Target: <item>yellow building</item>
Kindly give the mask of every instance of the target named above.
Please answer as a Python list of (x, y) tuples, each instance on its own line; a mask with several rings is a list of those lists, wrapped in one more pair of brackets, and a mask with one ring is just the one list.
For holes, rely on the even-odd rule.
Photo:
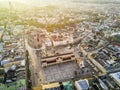
[(53, 83), (49, 84), (43, 85), (36, 87), (34, 87), (33, 90), (43, 90), (51, 88), (58, 87), (60, 86), (59, 83)]

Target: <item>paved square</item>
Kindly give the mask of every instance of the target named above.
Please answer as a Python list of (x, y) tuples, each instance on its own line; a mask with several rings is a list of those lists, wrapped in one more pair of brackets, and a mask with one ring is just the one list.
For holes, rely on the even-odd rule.
[(53, 82), (61, 80), (66, 80), (71, 78), (74, 77), (74, 72), (78, 67), (77, 63), (74, 61), (70, 62), (69, 62), (56, 65), (51, 66), (44, 68), (43, 69), (43, 73), (45, 77), (46, 82)]

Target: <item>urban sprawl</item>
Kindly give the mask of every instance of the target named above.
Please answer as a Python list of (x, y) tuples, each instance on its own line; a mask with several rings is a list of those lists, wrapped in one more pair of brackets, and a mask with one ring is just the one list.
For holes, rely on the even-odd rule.
[(83, 3), (71, 1), (67, 3), (61, 4), (41, 6), (25, 6), (24, 4), (20, 4), (21, 8), (17, 8), (18, 3), (14, 2), (8, 2), (6, 7), (1, 6), (0, 11), (0, 84), (0, 90), (120, 90), (120, 3)]

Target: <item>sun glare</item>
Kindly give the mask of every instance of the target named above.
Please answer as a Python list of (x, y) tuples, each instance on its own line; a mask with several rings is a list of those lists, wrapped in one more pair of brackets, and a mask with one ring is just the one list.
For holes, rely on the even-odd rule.
[(5, 1), (9, 2), (9, 1), (11, 2), (15, 2), (28, 4), (35, 5), (41, 5), (52, 4), (56, 3), (55, 4), (61, 3), (61, 1), (59, 0), (0, 0), (1, 1), (7, 2)]
[(1, 1), (11, 1), (12, 2), (13, 1), (18, 2), (27, 3), (28, 0), (0, 0)]

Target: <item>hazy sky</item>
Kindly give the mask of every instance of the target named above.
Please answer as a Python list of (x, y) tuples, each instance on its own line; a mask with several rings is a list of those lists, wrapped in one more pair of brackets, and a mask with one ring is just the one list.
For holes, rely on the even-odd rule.
[(19, 3), (23, 2), (21, 3), (32, 4), (43, 4), (50, 3), (48, 4), (56, 3), (60, 3), (64, 1), (68, 1), (66, 0), (0, 0), (1, 1), (10, 1), (21, 2)]
[(44, 4), (48, 4), (46, 3), (51, 4), (55, 4), (66, 3), (68, 1), (79, 1), (82, 2), (80, 1), (85, 2), (97, 2), (95, 1), (103, 2), (108, 1), (106, 2), (111, 2), (112, 1), (113, 2), (118, 1), (116, 2), (120, 2), (120, 0), (0, 0), (1, 1), (13, 1), (20, 2), (28, 4), (37, 4), (35, 5)]
[(57, 2), (62, 0), (0, 0), (1, 1), (11, 1), (22, 2), (26, 3), (33, 2)]

